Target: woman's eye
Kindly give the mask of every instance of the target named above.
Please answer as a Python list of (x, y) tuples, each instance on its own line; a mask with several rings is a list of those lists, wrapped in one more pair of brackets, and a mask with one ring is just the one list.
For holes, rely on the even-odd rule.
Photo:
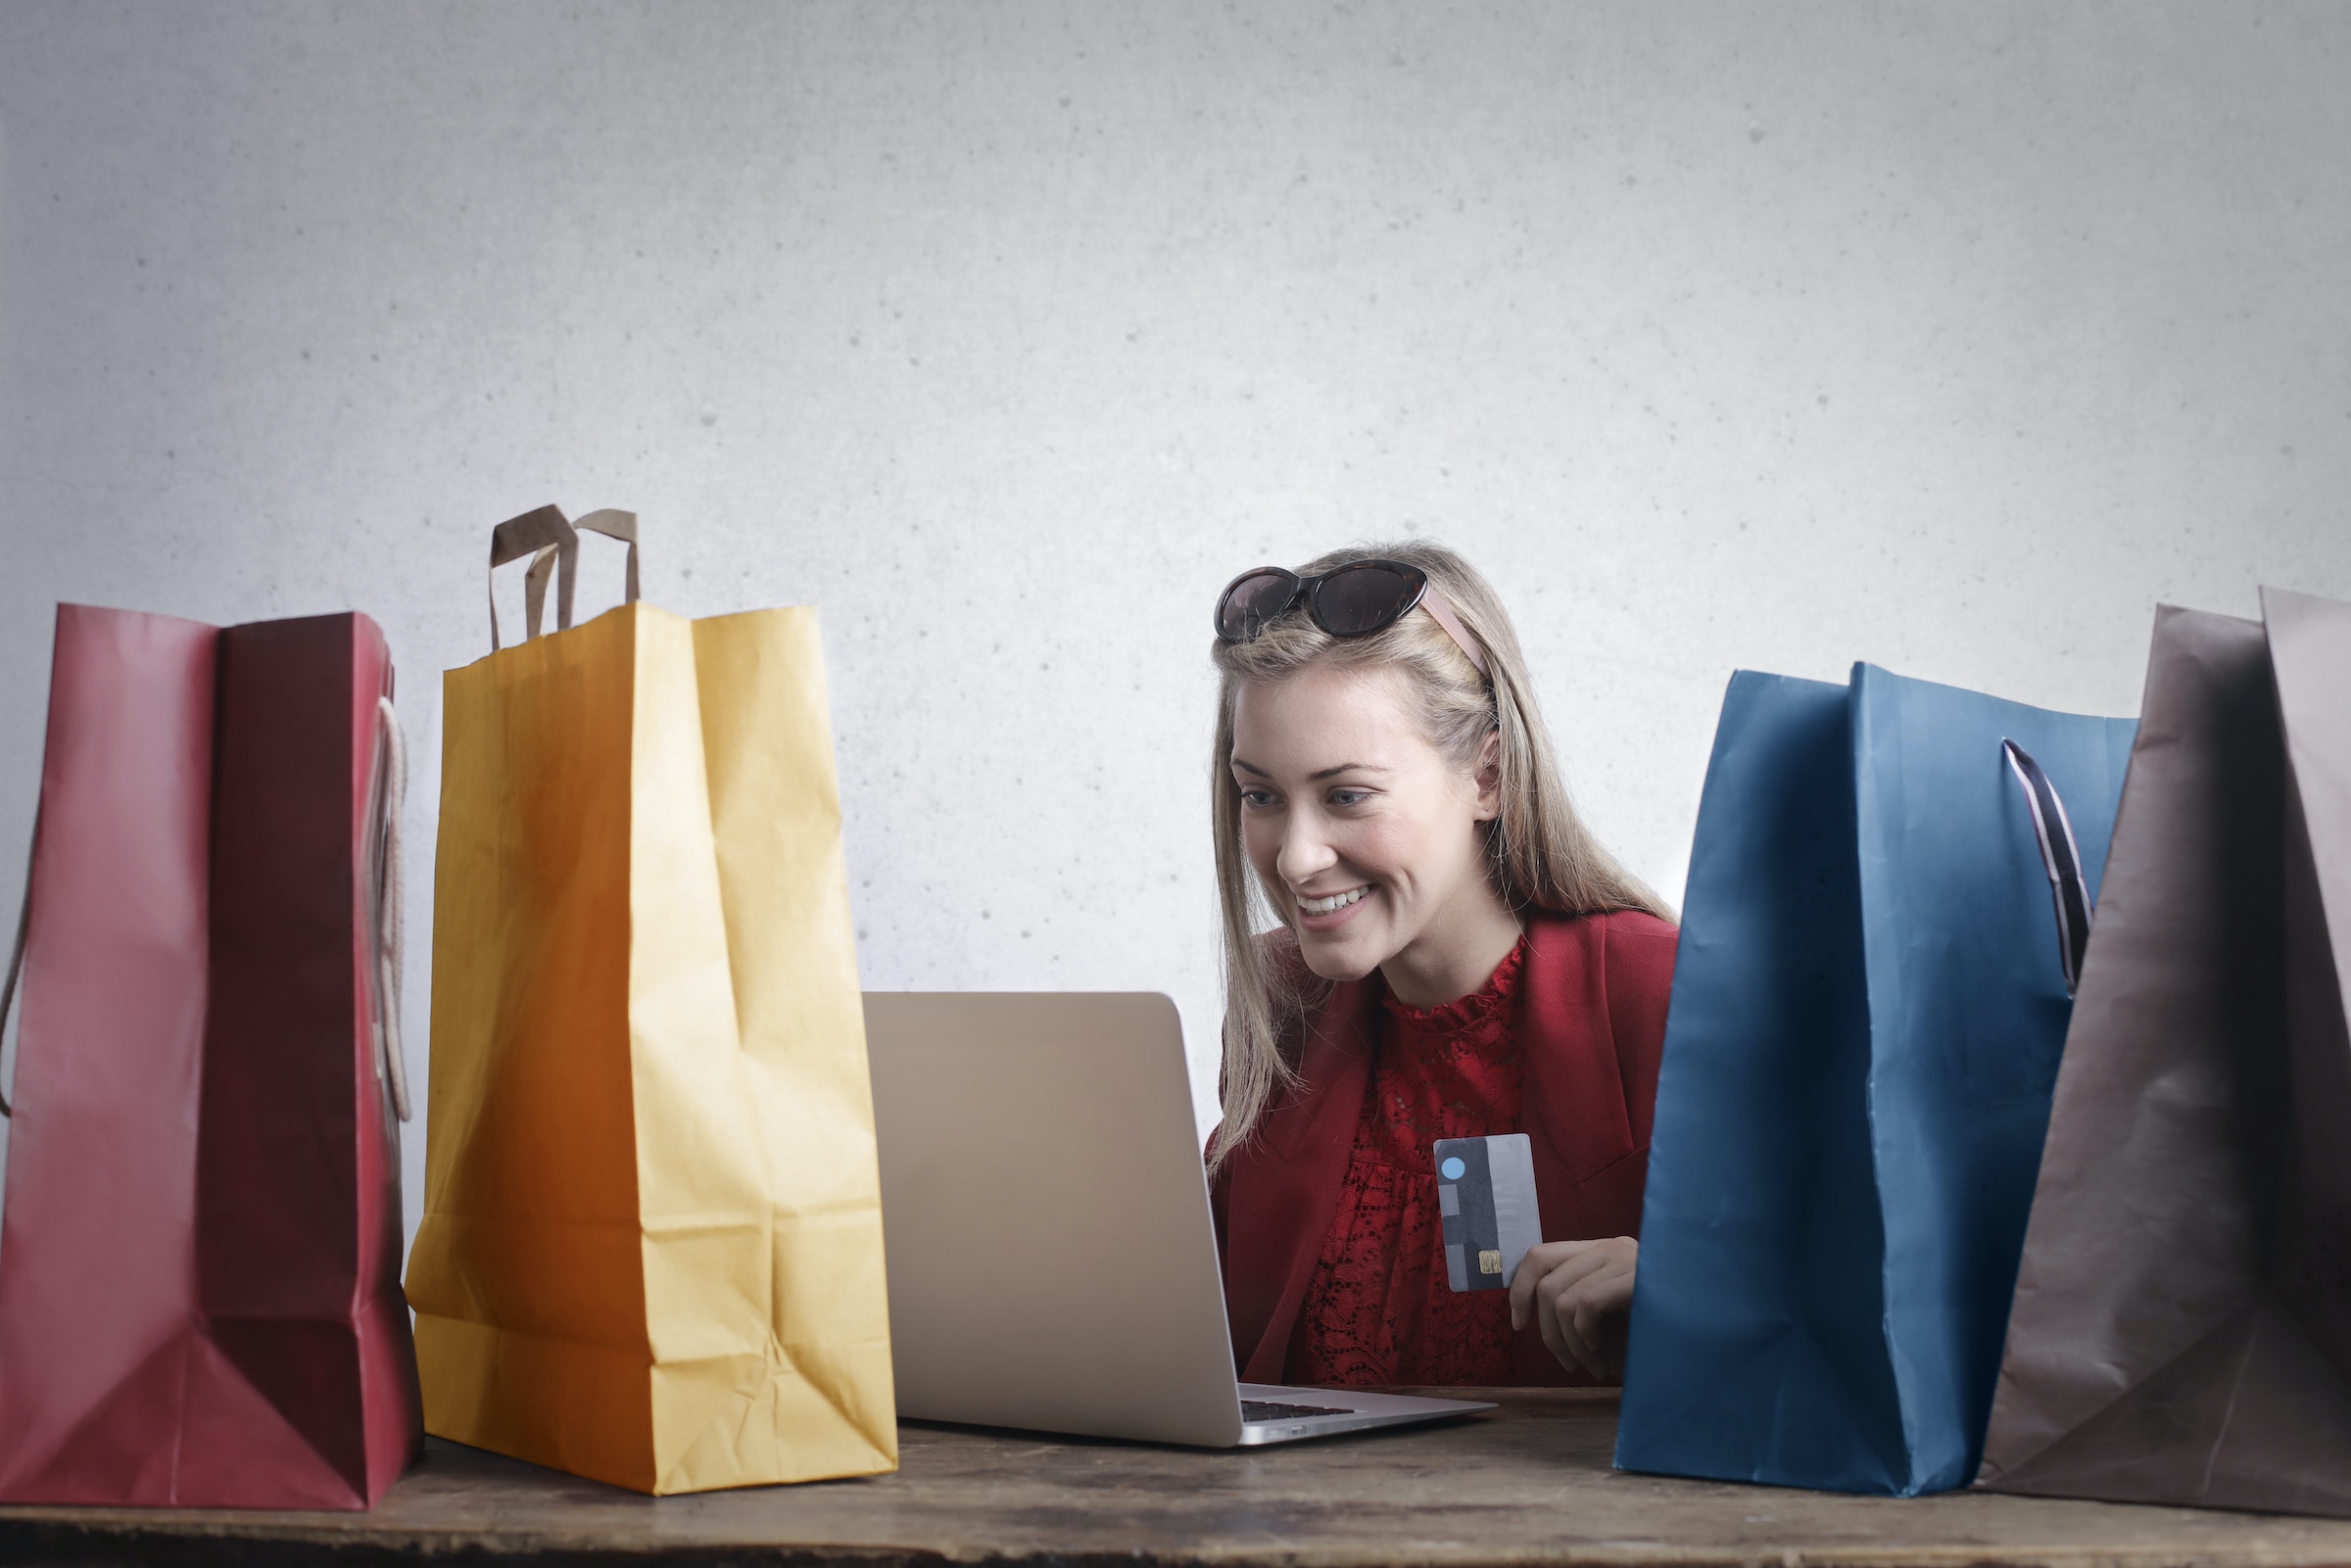
[(1250, 809), (1263, 809), (1272, 803), (1274, 797), (1271, 792), (1263, 790), (1242, 789), (1241, 799), (1244, 806)]
[(1331, 792), (1330, 801), (1334, 806), (1349, 807), (1361, 804), (1368, 798), (1369, 791), (1353, 789), (1340, 789)]

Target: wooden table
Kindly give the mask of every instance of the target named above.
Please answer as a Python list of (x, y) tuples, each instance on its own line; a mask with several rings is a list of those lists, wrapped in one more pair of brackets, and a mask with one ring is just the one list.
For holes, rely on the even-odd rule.
[(1619, 1474), (1608, 1467), (1617, 1415), (1613, 1400), (1570, 1393), (1502, 1393), (1505, 1409), (1452, 1424), (1218, 1453), (927, 1425), (903, 1428), (901, 1473), (889, 1478), (651, 1499), (434, 1440), (421, 1462), (370, 1515), (16, 1507), (0, 1509), (0, 1564), (363, 1565), (397, 1561), (779, 1565), (855, 1564), (862, 1568), (1009, 1560), (1062, 1568), (1207, 1564), (1337, 1568), (1394, 1564), (2064, 1564), (2070, 1568), (2351, 1563), (2351, 1523), (1965, 1494), (1901, 1501)]

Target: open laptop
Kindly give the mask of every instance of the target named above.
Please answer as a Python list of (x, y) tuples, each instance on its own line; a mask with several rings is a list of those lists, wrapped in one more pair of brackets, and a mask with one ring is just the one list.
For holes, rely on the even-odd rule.
[(1453, 1416), (1493, 1407), (1477, 1402), (1240, 1384), (1236, 1378), (1177, 1012), (1164, 995), (1109, 993), (866, 993), (865, 1012), (877, 1122), (897, 1408), (900, 1416), (1210, 1447), (1263, 1444)]

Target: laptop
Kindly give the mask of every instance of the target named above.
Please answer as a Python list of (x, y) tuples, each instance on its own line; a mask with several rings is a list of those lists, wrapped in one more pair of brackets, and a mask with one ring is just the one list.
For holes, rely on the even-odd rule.
[(1165, 995), (1102, 993), (866, 993), (865, 1012), (877, 1125), (897, 1411), (901, 1417), (1217, 1448), (1265, 1444), (1450, 1417), (1494, 1407), (1479, 1402), (1238, 1383), (1177, 1012)]

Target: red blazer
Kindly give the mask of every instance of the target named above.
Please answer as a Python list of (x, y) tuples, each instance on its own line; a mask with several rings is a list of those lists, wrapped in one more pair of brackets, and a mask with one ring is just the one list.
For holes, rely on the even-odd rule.
[[(1678, 932), (1672, 925), (1642, 912), (1620, 911), (1577, 918), (1538, 913), (1529, 918), (1520, 1014), (1525, 1026), (1521, 1127), (1529, 1134), (1546, 1241), (1638, 1234), (1656, 1082)], [(1339, 985), (1306, 1031), (1297, 1092), (1281, 1097), (1210, 1184), (1231, 1336), (1243, 1381), (1278, 1384), (1308, 1285), (1329, 1227), (1361, 1117), (1382, 986), (1377, 975)], [(1515, 1337), (1512, 1372), (1522, 1386), (1591, 1382), (1559, 1364), (1531, 1323)], [(1294, 938), (1285, 931), (1273, 938), (1295, 953)]]

